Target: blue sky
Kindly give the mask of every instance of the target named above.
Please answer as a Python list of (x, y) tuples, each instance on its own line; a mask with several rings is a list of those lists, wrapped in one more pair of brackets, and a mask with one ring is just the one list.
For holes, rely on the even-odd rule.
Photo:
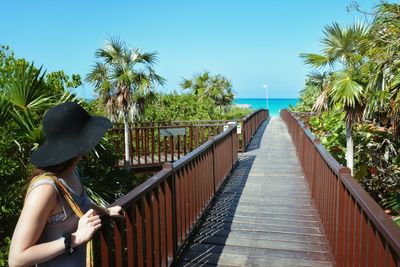
[[(318, 52), (323, 27), (335, 21), (346, 25), (363, 16), (356, 12), (347, 12), (346, 7), (352, 2), (348, 0), (300, 0), (262, 1), (246, 0), (158, 1), (153, 0), (139, 1), (75, 1), (46, 0), (16, 1), (2, 1), (0, 21), (0, 44), (9, 45), (14, 51), (17, 57), (23, 57), (51, 71), (63, 69), (67, 74), (77, 73), (84, 77), (94, 62), (94, 53), (96, 49), (103, 46), (105, 40), (111, 36), (118, 36), (131, 46), (140, 48), (144, 51), (158, 51), (159, 55), (158, 73), (168, 80), (162, 91), (180, 90), (178, 85), (182, 77), (189, 78), (205, 69), (214, 74), (222, 74), (231, 80), (238, 97), (260, 98), (265, 96), (265, 90), (262, 85), (268, 84), (270, 98), (286, 98), (297, 97), (304, 83), (305, 76), (309, 70), (298, 56), (302, 52)], [(81, 97), (92, 98), (92, 87), (86, 84), (76, 91)], [(379, 1), (358, 0), (363, 9), (370, 11)]]

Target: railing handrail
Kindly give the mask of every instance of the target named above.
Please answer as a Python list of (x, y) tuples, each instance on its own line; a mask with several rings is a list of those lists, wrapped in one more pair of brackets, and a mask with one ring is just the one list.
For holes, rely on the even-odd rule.
[(362, 187), (359, 183), (354, 180), (348, 168), (343, 166), (319, 143), (319, 139), (308, 129), (305, 127), (303, 122), (299, 121), (292, 111), (284, 110), (297, 122), (302, 130), (312, 143), (327, 165), (336, 173), (343, 184), (374, 225), (387, 241), (398, 255), (400, 255), (400, 228), (395, 224), (378, 204)]
[[(157, 127), (158, 128), (177, 128), (181, 127), (200, 126), (209, 126), (224, 125), (229, 122), (237, 122), (235, 123), (246, 121), (250, 119), (261, 111), (265, 111), (268, 109), (258, 109), (247, 115), (241, 118), (221, 120), (183, 120), (179, 121), (159, 122), (145, 122), (137, 124), (133, 124), (128, 128), (133, 129), (149, 129)], [(119, 122), (118, 127), (114, 127), (111, 129), (120, 130), (124, 130), (123, 126)], [(184, 124), (178, 124), (182, 122)]]
[[(163, 125), (145, 126), (139, 126), (141, 127), (134, 126), (129, 128), (130, 130), (145, 129), (161, 129), (180, 128), (185, 128), (195, 126), (201, 127), (204, 126), (223, 126), (226, 124), (218, 123), (215, 123), (211, 124), (196, 124), (178, 125)], [(124, 130), (124, 128), (118, 127), (114, 127), (110, 129), (112, 130), (116, 130), (120, 131)]]
[(253, 112), (254, 113), (249, 114), (246, 116), (240, 119), (240, 121), (244, 122), (247, 121), (257, 114), (262, 111), (269, 111), (266, 109), (259, 109)]

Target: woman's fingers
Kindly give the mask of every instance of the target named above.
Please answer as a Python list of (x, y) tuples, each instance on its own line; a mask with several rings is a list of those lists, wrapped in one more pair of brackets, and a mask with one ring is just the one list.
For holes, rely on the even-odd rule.
[(93, 209), (89, 209), (82, 217), (83, 218), (87, 218), (91, 217), (94, 213), (94, 210)]
[(101, 220), (99, 219), (96, 220), (91, 222), (90, 221), (90, 225), (95, 226), (99, 224), (101, 224)]
[(102, 225), (100, 224), (102, 223), (98, 224), (94, 226), (94, 230), (96, 231), (101, 228)]
[(87, 222), (92, 222), (92, 221), (100, 219), (99, 215), (95, 215), (93, 216), (92, 216), (87, 219), (89, 221)]

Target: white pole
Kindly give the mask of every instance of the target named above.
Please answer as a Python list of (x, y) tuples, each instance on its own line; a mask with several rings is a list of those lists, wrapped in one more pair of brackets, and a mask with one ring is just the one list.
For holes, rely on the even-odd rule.
[(269, 108), (268, 105), (268, 87), (265, 83), (263, 86), (266, 90), (266, 108), (268, 109)]

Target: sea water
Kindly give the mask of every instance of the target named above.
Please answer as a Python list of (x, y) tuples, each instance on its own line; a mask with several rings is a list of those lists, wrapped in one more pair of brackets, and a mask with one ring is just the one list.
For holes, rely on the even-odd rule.
[(262, 98), (238, 98), (234, 100), (234, 104), (239, 105), (247, 105), (251, 108), (255, 110), (263, 108), (264, 109), (266, 108), (268, 103), (268, 107), (270, 114), (270, 116), (279, 116), (279, 113), (281, 109), (289, 108), (289, 106), (295, 106), (299, 100), (300, 99), (294, 98), (272, 98), (267, 100)]

